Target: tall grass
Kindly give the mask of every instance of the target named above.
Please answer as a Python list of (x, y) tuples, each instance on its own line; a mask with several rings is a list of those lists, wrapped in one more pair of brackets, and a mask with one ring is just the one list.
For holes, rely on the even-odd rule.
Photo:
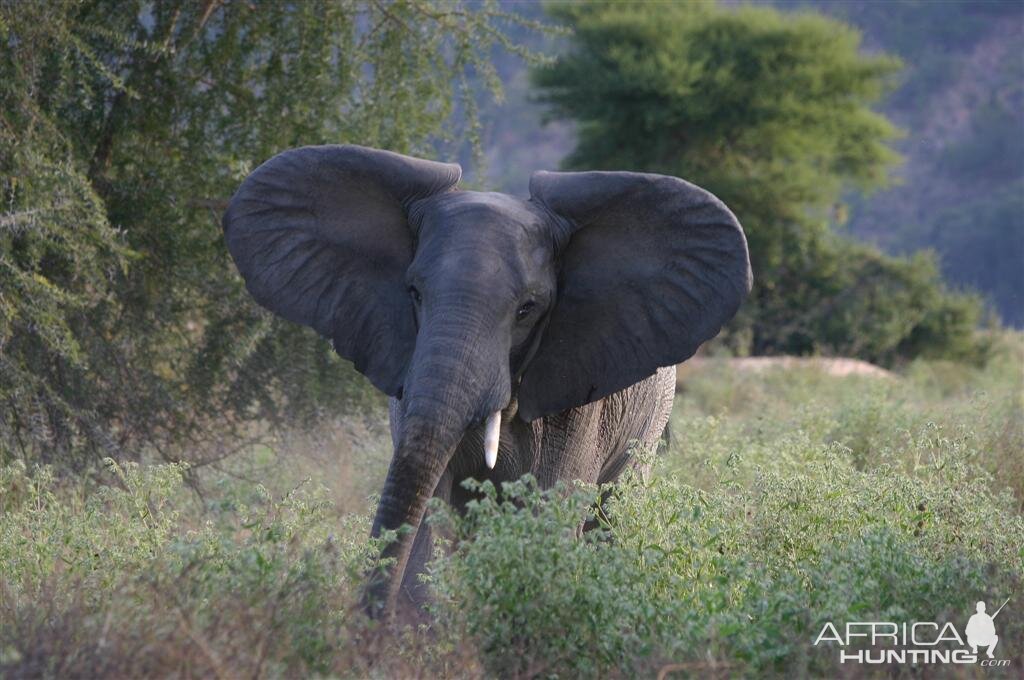
[[(896, 379), (832, 378), (812, 371), (735, 372), (723, 361), (688, 374), (672, 420), (672, 437), (648, 478), (629, 477), (599, 505), (601, 490), (572, 484), (542, 492), (528, 478), (499, 489), (483, 483), (464, 517), (437, 506), (434, 519), (449, 539), (428, 573), (435, 593), (428, 625), (390, 629), (365, 620), (356, 602), (363, 573), (374, 566), (375, 545), (367, 539), (372, 498), (387, 461), (387, 438), (380, 414), (366, 425), (353, 421), (320, 439), (305, 435), (199, 471), (176, 465), (108, 464), (95, 481), (68, 480), (16, 463), (0, 470), (0, 675), (7, 677), (529, 677), (631, 677), (673, 668), (683, 676), (863, 676), (864, 668), (838, 664), (836, 648), (812, 643), (825, 621), (952, 621), (961, 631), (976, 601), (1011, 601), (998, 619), (1000, 657), (1015, 663), (1005, 677), (1024, 673), (1024, 542), (1020, 341), (1010, 337), (1001, 356), (985, 370), (933, 363), (912, 364)], [(981, 676), (981, 669), (934, 666), (927, 669), (879, 668), (877, 675)], [(581, 536), (579, 526), (590, 515), (600, 527)]]

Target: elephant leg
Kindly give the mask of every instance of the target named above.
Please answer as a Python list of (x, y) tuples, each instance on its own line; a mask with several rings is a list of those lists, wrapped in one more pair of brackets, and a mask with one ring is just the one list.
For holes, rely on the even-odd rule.
[[(644, 480), (649, 476), (652, 461), (651, 456), (663, 443), (668, 446), (668, 423), (674, 398), (675, 372), (674, 367), (658, 370), (654, 376), (608, 399), (602, 414), (601, 432), (609, 433), (609, 438), (605, 440), (608, 452), (596, 481), (600, 485), (614, 484), (627, 471), (637, 471)], [(603, 513), (606, 501), (618, 491), (614, 488), (608, 488), (602, 494), (595, 509), (595, 513)], [(583, 532), (595, 528), (600, 524), (595, 518), (583, 523)]]
[(605, 421), (602, 426), (602, 431), (615, 433), (607, 456), (603, 463), (598, 480), (599, 485), (616, 481), (628, 470), (638, 471), (645, 479), (649, 474), (652, 460), (650, 456), (656, 452), (663, 441), (668, 447), (668, 426), (674, 399), (675, 379), (675, 367), (660, 368), (655, 375), (610, 398)]
[(533, 473), (542, 489), (548, 489), (560, 481), (567, 482), (577, 480), (587, 483), (597, 483), (600, 474), (603, 450), (607, 446), (602, 431), (602, 418), (605, 400), (588, 404), (547, 419), (544, 423), (540, 445), (540, 453)]

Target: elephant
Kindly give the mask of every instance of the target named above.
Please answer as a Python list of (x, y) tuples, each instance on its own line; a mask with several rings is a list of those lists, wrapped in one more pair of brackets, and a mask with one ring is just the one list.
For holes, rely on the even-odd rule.
[(529, 182), (529, 198), (459, 189), (461, 167), (353, 145), (323, 145), (290, 149), (275, 156), (250, 173), (233, 196), (222, 220), (227, 247), (253, 299), (284, 319), (312, 327), (389, 399), (389, 414), (394, 451), (372, 526), (372, 536), (410, 526), (382, 551), (392, 565), (368, 586), (366, 600), (373, 613), (388, 612), (426, 597), (417, 577), (431, 553), (431, 528), (424, 518), (429, 499), (438, 496), (458, 509), (471, 500), (460, 482), (468, 477), (502, 482), (531, 472), (544, 489), (561, 480), (609, 484), (641, 457), (631, 456), (631, 443), (655, 444), (666, 426), (674, 397), (675, 369), (732, 318), (753, 284), (746, 239), (736, 216), (711, 193), (676, 177), (630, 172), (535, 172)]

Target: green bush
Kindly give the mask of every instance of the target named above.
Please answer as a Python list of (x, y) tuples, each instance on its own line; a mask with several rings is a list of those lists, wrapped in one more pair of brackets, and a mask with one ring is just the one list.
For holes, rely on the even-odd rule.
[(20, 461), (0, 471), (0, 489), (6, 501), (0, 528), (0, 621), (0, 671), (14, 669), (13, 676), (137, 676), (163, 673), (193, 657), (191, 675), (221, 675), (229, 663), (231, 675), (244, 669), (280, 676), (288, 668), (323, 669), (345, 637), (339, 637), (356, 581), (370, 565), (374, 545), (366, 541), (368, 526), (366, 516), (333, 516), (322, 489), (300, 487), (276, 499), (261, 485), (220, 484), (216, 500), (204, 505), (183, 486), (183, 465), (159, 465), (141, 469), (136, 463), (118, 464), (108, 460), (106, 482), (89, 492), (60, 485), (46, 467), (29, 473)]
[[(635, 476), (621, 484), (601, 513), (602, 529), (578, 539), (577, 529), (597, 497), (594, 489), (539, 491), (530, 480), (504, 485), (500, 496), (490, 484), (471, 486), (484, 495), (462, 518), (447, 512), (439, 519), (460, 545), (454, 555), (435, 562), (432, 578), (441, 595), (437, 608), (438, 619), (453, 638), (475, 640), (491, 673), (504, 676), (585, 676), (626, 675), (655, 670), (659, 664), (686, 662), (694, 667), (727, 668), (739, 675), (786, 671), (788, 675), (827, 674), (835, 668), (835, 656), (811, 645), (823, 621), (930, 620), (933, 615), (963, 616), (975, 601), (1013, 592), (1024, 572), (1024, 520), (1014, 514), (1010, 495), (996, 496), (957, 465), (945, 469), (941, 480), (918, 480), (885, 468), (859, 473), (828, 448), (796, 475), (760, 474), (750, 488), (721, 485), (706, 493), (662, 474), (647, 482)], [(1009, 647), (1024, 642), (1024, 623), (1005, 624), (1001, 628)]]
[[(886, 256), (876, 249), (829, 233), (820, 239), (809, 237), (803, 255), (784, 265), (781, 272), (764, 271), (765, 284), (776, 292), (762, 294), (754, 305), (743, 313), (758, 330), (751, 330), (755, 354), (812, 355), (855, 357), (888, 367), (897, 366), (915, 358), (929, 358), (981, 364), (990, 358), (991, 346), (977, 330), (985, 319), (985, 306), (979, 296), (950, 290), (940, 275), (934, 255), (924, 252), (901, 258)], [(743, 318), (731, 333), (742, 333)]]
[(814, 368), (776, 368), (760, 373), (732, 369), (725, 360), (715, 360), (699, 369), (685, 369), (671, 422), (673, 453), (666, 462), (674, 472), (704, 489), (726, 478), (749, 484), (759, 469), (798, 473), (804, 463), (816, 459), (823, 445), (840, 445), (843, 456), (861, 470), (884, 463), (907, 474), (923, 474), (951, 465), (966, 466), (987, 478), (995, 490), (1010, 489), (1024, 509), (1024, 405), (1024, 347), (1017, 333), (988, 339), (995, 348), (992, 361), (982, 368), (942, 361), (916, 361), (891, 378), (857, 375), (836, 378)]
[[(919, 361), (900, 376), (835, 378), (810, 368), (748, 373), (714, 360), (686, 374), (672, 421), (673, 438), (648, 477), (630, 476), (612, 492), (570, 484), (543, 492), (528, 478), (502, 486), (469, 482), (479, 496), (463, 517), (436, 505), (433, 520), (450, 543), (430, 565), (431, 617), (412, 625), (380, 626), (366, 620), (357, 604), (359, 588), (378, 546), (367, 540), (372, 499), (341, 499), (338, 494), (363, 494), (387, 464), (386, 456), (375, 459), (377, 468), (325, 467), (320, 454), (296, 448), (279, 460), (263, 446), (219, 469), (109, 462), (94, 480), (72, 480), (18, 461), (0, 469), (0, 675), (15, 677), (137, 676), (368, 677), (632, 677), (674, 667), (683, 675), (830, 677), (839, 673), (836, 648), (812, 644), (825, 621), (949, 620), (961, 628), (975, 601), (998, 602), (1024, 587), (1024, 530), (1020, 369), (1024, 346), (1017, 335), (992, 338), (998, 357), (986, 367)], [(1000, 615), (1000, 658), (1022, 659), (1024, 618)], [(378, 449), (387, 432), (358, 430), (365, 448)], [(318, 474), (333, 490), (299, 481), (306, 472)], [(581, 523), (590, 516), (598, 528), (581, 535)], [(357, 445), (343, 454), (357, 459), (365, 454)], [(878, 675), (900, 675), (899, 669), (880, 668)]]

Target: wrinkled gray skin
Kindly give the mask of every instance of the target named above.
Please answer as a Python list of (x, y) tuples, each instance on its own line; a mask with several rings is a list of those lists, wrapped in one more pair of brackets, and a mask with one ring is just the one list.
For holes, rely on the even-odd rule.
[[(373, 535), (408, 524), (414, 528), (384, 550), (395, 562), (388, 575), (373, 582), (366, 597), (377, 612), (392, 612), (398, 603), (424, 597), (415, 579), (430, 551), (429, 528), (423, 521), (427, 500), (436, 495), (461, 508), (469, 499), (459, 483), (467, 477), (510, 480), (531, 471), (545, 488), (559, 480), (614, 481), (631, 463), (629, 443), (653, 446), (666, 425), (673, 398), (674, 369), (731, 318), (752, 285), (746, 241), (733, 213), (708, 192), (673, 177), (622, 172), (534, 173), (529, 198), (456, 190), (460, 168), (357, 146), (321, 146), (289, 150), (264, 163), (247, 178), (233, 198), (223, 221), (228, 248), (256, 301), (287, 319), (310, 326), (332, 341), (335, 349), (389, 396), (394, 453), (373, 526)], [(483, 422), (495, 411), (501, 411), (500, 447), (493, 471), (483, 463)]]

